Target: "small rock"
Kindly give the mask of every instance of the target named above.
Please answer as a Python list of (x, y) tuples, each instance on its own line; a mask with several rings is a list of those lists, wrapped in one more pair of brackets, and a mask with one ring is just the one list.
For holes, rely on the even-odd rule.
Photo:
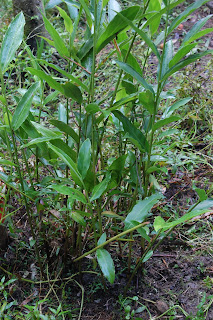
[(156, 307), (159, 312), (162, 313), (166, 312), (169, 308), (167, 304), (167, 303), (162, 300), (158, 300), (156, 303)]

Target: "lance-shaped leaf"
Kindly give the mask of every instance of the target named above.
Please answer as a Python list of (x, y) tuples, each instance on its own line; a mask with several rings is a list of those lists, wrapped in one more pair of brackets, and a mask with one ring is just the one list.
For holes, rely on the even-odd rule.
[(91, 202), (101, 197), (101, 196), (104, 192), (106, 190), (111, 178), (111, 174), (107, 173), (106, 178), (93, 188), (92, 195), (90, 200)]
[(81, 187), (85, 186), (84, 185), (82, 178), (77, 168), (77, 166), (75, 162), (62, 150), (55, 146), (54, 146), (50, 143), (48, 143), (48, 146), (63, 160), (65, 164), (67, 164), (70, 169), (71, 176), (75, 183)]
[(177, 18), (173, 20), (172, 24), (169, 26), (168, 30), (168, 34), (169, 34), (184, 20), (193, 12), (201, 6), (209, 1), (210, 0), (196, 0), (184, 10), (181, 14), (177, 16)]
[(124, 16), (123, 17), (122, 13), (118, 13), (127, 24), (132, 27), (133, 30), (138, 33), (148, 46), (153, 52), (157, 57), (160, 61), (160, 55), (156, 46), (149, 36), (148, 36), (146, 32), (143, 31), (134, 25), (135, 24)]
[(187, 98), (182, 99), (176, 102), (167, 108), (166, 109), (164, 112), (162, 116), (162, 118), (166, 118), (171, 116), (173, 112), (186, 104), (191, 100), (193, 99), (191, 97), (187, 97)]
[(142, 132), (135, 127), (134, 124), (131, 123), (128, 118), (123, 115), (120, 111), (116, 110), (112, 112), (115, 116), (117, 118), (122, 122), (124, 130), (124, 132), (128, 134), (128, 138), (132, 139), (133, 143), (137, 142), (137, 146), (139, 147), (141, 151), (145, 151), (144, 150), (148, 152), (149, 148), (149, 145), (145, 137)]
[(85, 227), (86, 227), (86, 222), (80, 213), (73, 211), (72, 210), (69, 214), (72, 219), (76, 222)]
[(143, 77), (135, 70), (128, 64), (121, 61), (116, 60), (116, 62), (122, 70), (129, 74), (139, 82), (145, 89), (150, 90), (154, 95), (154, 91), (151, 85), (149, 85)]
[(169, 63), (169, 67), (171, 68), (172, 67), (177, 63), (187, 54), (198, 44), (196, 43), (191, 44), (185, 45), (185, 46), (180, 48), (174, 56)]
[(23, 96), (19, 102), (17, 107), (13, 115), (12, 122), (12, 126), (14, 130), (17, 130), (22, 124), (25, 121), (29, 114), (33, 96), (39, 87), (39, 83), (37, 82), (32, 85)]
[(56, 49), (61, 56), (69, 56), (69, 51), (66, 46), (61, 37), (53, 26), (45, 16), (43, 14), (43, 18), (46, 30), (48, 31), (50, 35), (54, 42), (54, 45)]
[(58, 185), (54, 184), (56, 185), (50, 185), (47, 187), (57, 191), (59, 193), (64, 195), (68, 195), (70, 197), (75, 200), (80, 201), (85, 204), (87, 203), (87, 201), (84, 195), (81, 191), (78, 190), (67, 186), (62, 185)]
[(170, 123), (172, 123), (172, 122), (180, 120), (180, 117), (176, 116), (173, 116), (169, 117), (165, 119), (160, 120), (155, 123), (153, 127), (153, 131), (155, 131)]
[(185, 36), (181, 44), (181, 48), (182, 47), (199, 38), (212, 31), (213, 28), (208, 28), (201, 31), (200, 31), (201, 29), (212, 16), (213, 15), (208, 15), (208, 16), (203, 18), (203, 19), (198, 20), (195, 24), (189, 31)]
[(73, 30), (73, 24), (71, 18), (67, 15), (66, 11), (65, 11), (61, 8), (57, 6), (57, 8), (59, 11), (61, 16), (64, 20), (64, 24), (67, 32), (71, 34)]
[(2, 73), (6, 73), (5, 72), (8, 66), (14, 57), (16, 51), (20, 45), (23, 39), (24, 31), (25, 20), (24, 16), (22, 12), (20, 12), (14, 19), (9, 26), (4, 37), (1, 48), (0, 53), (0, 68)]
[[(115, 38), (118, 33), (128, 26), (127, 22), (126, 22), (122, 19), (120, 15), (117, 14), (112, 20), (107, 27), (103, 33), (99, 38), (97, 42), (97, 48), (96, 46), (97, 52), (98, 52), (104, 48), (109, 42)], [(140, 7), (138, 6), (132, 6), (128, 8), (122, 11), (121, 10), (122, 15), (130, 20), (130, 21), (135, 19), (136, 16), (140, 9)]]
[(37, 76), (42, 80), (46, 81), (50, 87), (64, 94), (64, 89), (61, 84), (56, 81), (52, 76), (48, 75), (44, 72), (43, 71), (34, 69), (34, 68), (29, 67), (25, 69), (30, 72), (32, 75), (36, 75)]
[(80, 104), (81, 104), (83, 99), (80, 89), (75, 85), (70, 82), (66, 82), (68, 83), (62, 85), (63, 89), (64, 89), (64, 93), (66, 97), (74, 99), (74, 100)]
[(174, 227), (180, 224), (188, 221), (195, 217), (205, 213), (209, 211), (210, 208), (213, 208), (213, 199), (209, 199), (201, 202), (191, 211), (187, 213), (180, 218), (174, 221), (170, 222), (165, 222), (163, 218), (159, 216), (155, 218), (154, 224), (154, 228), (157, 233), (161, 228), (162, 232)]
[(135, 221), (139, 223), (143, 222), (147, 217), (152, 208), (159, 200), (163, 198), (163, 196), (161, 193), (157, 193), (148, 197), (143, 200), (138, 201), (138, 203), (134, 206), (132, 210), (127, 216), (125, 220), (125, 225), (126, 229), (130, 229), (130, 228), (134, 227), (134, 223), (131, 222), (134, 221)]
[(89, 88), (82, 82), (76, 77), (69, 73), (64, 70), (58, 66), (48, 62), (44, 60), (40, 60), (40, 63), (43, 64), (44, 64), (64, 75), (67, 79), (69, 79), (74, 83), (75, 83), (87, 92), (89, 92)]
[(72, 137), (75, 142), (78, 143), (79, 143), (79, 137), (75, 131), (68, 125), (62, 121), (58, 120), (50, 120), (50, 123), (57, 127), (59, 130), (65, 133), (71, 137)]
[(187, 58), (181, 61), (168, 70), (164, 76), (162, 80), (163, 81), (164, 81), (170, 76), (181, 69), (195, 61), (201, 58), (206, 55), (211, 54), (213, 55), (213, 50), (208, 50), (203, 52), (191, 55)]
[(79, 151), (78, 158), (77, 166), (79, 171), (80, 172), (83, 179), (86, 177), (88, 169), (89, 169), (91, 160), (91, 143), (89, 139), (86, 139), (81, 146)]
[(107, 250), (103, 249), (97, 249), (96, 254), (98, 263), (100, 267), (103, 274), (112, 285), (115, 279), (115, 267), (112, 259), (111, 256)]

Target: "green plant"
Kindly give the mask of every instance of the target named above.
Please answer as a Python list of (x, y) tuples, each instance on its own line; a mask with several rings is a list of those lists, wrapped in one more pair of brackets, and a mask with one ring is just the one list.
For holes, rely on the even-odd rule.
[[(36, 58), (24, 42), (24, 47), (30, 59), (27, 69), (30, 86), (24, 92), (21, 98), (15, 96), (16, 104), (15, 110), (9, 109), (7, 85), (3, 77), (23, 39), (24, 18), (21, 12), (9, 26), (0, 51), (0, 69), (2, 92), (0, 99), (4, 116), (1, 129), (1, 137), (9, 152), (11, 162), (2, 158), (2, 164), (10, 166), (8, 174), (0, 173), (0, 177), (9, 188), (22, 195), (25, 205), (34, 245), (42, 277), (45, 277), (45, 262), (51, 263), (50, 244), (51, 237), (59, 237), (60, 229), (64, 236), (63, 255), (63, 264), (67, 265), (69, 258), (81, 270), (81, 258), (95, 254), (102, 273), (112, 284), (115, 279), (115, 266), (108, 247), (114, 240), (122, 253), (123, 242), (127, 242), (129, 247), (128, 270), (131, 271), (132, 257), (132, 244), (135, 237), (135, 230), (140, 238), (141, 254), (130, 277), (126, 290), (136, 272), (150, 257), (163, 240), (177, 226), (207, 211), (213, 202), (204, 191), (198, 193), (199, 201), (188, 209), (185, 215), (176, 219), (169, 218), (167, 222), (160, 216), (156, 216), (153, 223), (152, 208), (158, 205), (163, 198), (158, 181), (158, 176), (167, 172), (163, 165), (169, 162), (167, 154), (174, 146), (167, 144), (169, 135), (174, 134), (171, 125), (182, 119), (173, 113), (189, 103), (192, 98), (187, 96), (180, 100), (172, 99), (166, 87), (171, 76), (186, 66), (213, 52), (209, 50), (198, 53), (190, 53), (197, 45), (195, 40), (212, 31), (213, 28), (201, 30), (210, 17), (206, 17), (197, 22), (185, 36), (175, 53), (171, 37), (176, 27), (193, 12), (208, 1), (199, 0), (186, 7), (184, 11), (173, 20), (169, 19), (171, 10), (184, 1), (174, 1), (144, 0), (142, 6), (131, 6), (121, 11), (116, 0), (87, 2), (81, 0), (78, 4), (68, 6), (71, 18), (63, 9), (58, 8), (68, 36), (64, 41), (47, 17), (43, 17), (46, 28), (53, 40), (45, 39), (55, 50), (59, 56), (58, 64), (52, 63), (42, 58), (41, 50)], [(103, 97), (96, 87), (98, 73), (101, 67), (114, 54), (118, 55), (115, 62), (119, 70), (114, 89)], [(141, 66), (133, 53), (135, 38), (140, 37), (145, 43), (143, 49), (145, 53)], [(78, 26), (84, 16), (86, 25), (83, 43), (79, 47), (75, 42)], [(151, 54), (157, 58), (156, 74), (151, 77), (146, 77), (146, 70)], [(42, 114), (56, 97), (61, 100), (57, 115), (46, 112), (44, 120)], [(111, 153), (105, 150), (106, 138), (110, 132), (110, 141), (118, 141), (119, 148)], [(100, 53), (113, 40), (114, 48), (98, 65), (97, 60)], [(157, 37), (160, 21), (163, 16), (165, 23), (164, 30)], [(48, 217), (49, 207), (57, 208), (57, 212), (53, 214), (53, 221)], [(36, 203), (37, 213), (32, 213), (29, 203)], [(33, 168), (28, 167), (31, 156), (36, 160)], [(19, 158), (21, 154), (25, 173), (21, 171)], [(163, 40), (162, 53), (156, 46)], [(45, 260), (41, 256), (41, 247), (45, 248)]]

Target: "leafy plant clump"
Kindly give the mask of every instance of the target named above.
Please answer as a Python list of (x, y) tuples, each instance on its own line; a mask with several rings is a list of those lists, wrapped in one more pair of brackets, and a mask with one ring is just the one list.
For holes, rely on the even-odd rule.
[[(173, 31), (193, 12), (208, 1), (198, 0), (189, 5), (174, 19), (171, 14), (182, 1), (156, 0), (144, 0), (142, 5), (135, 5), (122, 9), (117, 0), (87, 2), (81, 0), (74, 4), (66, 0), (67, 11), (57, 6), (58, 13), (63, 21), (65, 30), (63, 38), (47, 17), (43, 16), (45, 26), (51, 39), (42, 39), (51, 45), (51, 51), (58, 59), (54, 62), (46, 58), (42, 43), (34, 54), (22, 39), (25, 21), (23, 13), (18, 14), (9, 26), (3, 40), (0, 52), (0, 62), (2, 119), (0, 131), (1, 143), (5, 152), (1, 154), (0, 164), (7, 169), (0, 173), (0, 178), (7, 187), (6, 200), (14, 194), (19, 194), (25, 209), (31, 234), (29, 249), (35, 250), (36, 262), (40, 273), (39, 278), (51, 285), (49, 274), (49, 266), (57, 276), (57, 282), (65, 266), (71, 266), (70, 281), (76, 282), (75, 277), (91, 271), (85, 270), (82, 259), (86, 257), (92, 259), (94, 266), (98, 263), (103, 284), (106, 288), (104, 277), (113, 285), (116, 276), (114, 261), (117, 257), (127, 251), (126, 267), (130, 275), (125, 291), (129, 288), (131, 281), (138, 270), (153, 254), (162, 241), (171, 233), (174, 228), (207, 211), (213, 206), (213, 201), (205, 190), (197, 188), (198, 202), (189, 207), (183, 216), (174, 218), (172, 214), (166, 222), (161, 215), (154, 215), (152, 210), (163, 204), (164, 198), (160, 184), (162, 176), (168, 173), (169, 153), (175, 145), (169, 143), (171, 135), (180, 134), (171, 126), (181, 121), (181, 117), (174, 114), (189, 103), (193, 97), (184, 97), (179, 100), (172, 93), (170, 79), (185, 67), (208, 54), (212, 54), (213, 50), (209, 50), (193, 53), (199, 38), (213, 31), (213, 28), (202, 29), (212, 15), (199, 20), (185, 35), (178, 47), (173, 47)], [(98, 89), (99, 73), (109, 60), (117, 70), (112, 90), (103, 93)], [(18, 67), (21, 54), (25, 59), (25, 82), (22, 88), (11, 89), (10, 78), (14, 68)], [(136, 39), (140, 39), (142, 43), (143, 57), (134, 56), (134, 47)], [(154, 57), (157, 62), (154, 73), (146, 75), (150, 57)], [(83, 41), (78, 42), (78, 30), (83, 21), (85, 26)], [(133, 256), (135, 243), (141, 250), (141, 255), (135, 263)], [(5, 201), (4, 218), (10, 220), (17, 212), (7, 212)], [(51, 246), (54, 239), (58, 243), (56, 249)], [(16, 52), (21, 46), (23, 50), (17, 57)], [(159, 26), (163, 20), (163, 29), (159, 34)], [(126, 316), (130, 318), (130, 311), (126, 310)], [(52, 0), (46, 5), (51, 7)], [(52, 313), (61, 312), (60, 308)]]

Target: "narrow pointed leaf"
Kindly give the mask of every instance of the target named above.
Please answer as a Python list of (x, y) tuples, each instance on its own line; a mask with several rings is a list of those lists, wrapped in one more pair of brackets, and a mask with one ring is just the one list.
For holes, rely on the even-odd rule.
[[(188, 32), (185, 36), (181, 44), (181, 46), (185, 45), (191, 42), (200, 37), (200, 32), (199, 32), (201, 29), (212, 16), (213, 15), (208, 15), (208, 16), (203, 18), (203, 19), (198, 20), (195, 24)], [(206, 30), (202, 30), (201, 32), (205, 31)], [(212, 29), (211, 27), (210, 29)], [(209, 30), (208, 28), (207, 30)]]
[(72, 219), (76, 222), (85, 227), (86, 227), (86, 222), (80, 213), (73, 211), (72, 210), (69, 214)]
[(53, 77), (48, 75), (44, 72), (43, 71), (34, 69), (34, 68), (29, 67), (25, 69), (31, 73), (31, 74), (36, 76), (40, 78), (42, 80), (46, 81), (50, 87), (64, 94), (64, 89), (61, 84), (57, 82), (57, 81), (53, 79)]
[(156, 193), (149, 197), (139, 201), (138, 202), (133, 208), (132, 210), (127, 216), (125, 220), (125, 224), (127, 229), (129, 229), (134, 226), (131, 222), (132, 221), (136, 221), (139, 223), (143, 222), (147, 217), (152, 208), (159, 200), (163, 198), (163, 195), (159, 193)]
[(93, 188), (92, 195), (90, 200), (91, 202), (101, 197), (105, 190), (106, 190), (111, 178), (111, 174), (107, 174), (106, 178), (101, 182)]
[(172, 116), (158, 121), (155, 123), (153, 127), (153, 131), (155, 131), (170, 123), (172, 123), (172, 122), (180, 120), (180, 117), (176, 116)]
[(153, 88), (149, 85), (143, 77), (129, 65), (128, 64), (121, 61), (116, 60), (116, 62), (122, 70), (129, 74), (139, 82), (145, 89), (149, 90), (154, 94)]
[(174, 54), (173, 48), (173, 44), (172, 40), (169, 40), (165, 45), (165, 47), (163, 59), (161, 72), (160, 77), (161, 80), (163, 77), (169, 69), (169, 64), (173, 57), (173, 52)]
[(54, 69), (65, 76), (65, 77), (69, 79), (74, 83), (75, 83), (87, 92), (89, 92), (89, 88), (82, 82), (76, 77), (72, 75), (56, 65), (55, 65), (44, 60), (40, 60), (40, 63), (47, 65), (51, 68)]
[(65, 11), (61, 8), (57, 6), (57, 10), (58, 9), (61, 16), (64, 20), (64, 24), (67, 32), (71, 34), (73, 30), (73, 24), (71, 18), (67, 15), (66, 11)]
[(171, 68), (172, 67), (176, 64), (187, 54), (197, 45), (197, 43), (193, 43), (193, 44), (184, 45), (184, 47), (181, 47), (174, 56), (169, 63), (169, 67)]
[(156, 232), (162, 229), (162, 231), (165, 231), (176, 226), (180, 224), (188, 221), (195, 217), (205, 213), (209, 211), (210, 208), (213, 208), (213, 199), (208, 199), (201, 202), (191, 211), (187, 213), (180, 218), (174, 221), (170, 222), (165, 222), (163, 218), (159, 216), (155, 218), (154, 224), (154, 228)]
[[(97, 52), (97, 53), (105, 47), (109, 42), (115, 38), (117, 34), (127, 27), (128, 24), (122, 19), (120, 15), (117, 14), (109, 24), (106, 28), (102, 35), (99, 38), (97, 42), (97, 48), (96, 46)], [(128, 8), (122, 11), (121, 10), (122, 15), (132, 21), (133, 20), (134, 20), (136, 16), (140, 9), (140, 7), (138, 6), (132, 6)]]
[(67, 186), (61, 185), (51, 185), (47, 187), (50, 188), (56, 191), (61, 194), (66, 195), (67, 195), (73, 199), (78, 200), (76, 201), (81, 201), (82, 203), (87, 204), (87, 201), (84, 195), (81, 191), (78, 190)]
[(75, 131), (68, 125), (62, 121), (56, 120), (50, 120), (50, 123), (54, 125), (56, 127), (61, 131), (65, 133), (71, 137), (72, 137), (75, 142), (78, 143), (79, 143), (79, 137)]
[(9, 26), (4, 37), (1, 47), (0, 54), (0, 68), (2, 73), (4, 74), (8, 66), (14, 57), (16, 51), (19, 47), (23, 39), (24, 31), (25, 20), (24, 16), (22, 12), (20, 12), (14, 19)]
[(163, 114), (162, 118), (166, 118), (171, 116), (174, 111), (185, 105), (190, 101), (193, 99), (191, 97), (187, 97), (187, 98), (182, 99), (174, 103), (170, 106), (167, 108), (166, 109)]
[(153, 41), (149, 37), (146, 32), (143, 31), (134, 25), (135, 24), (124, 16), (123, 17), (122, 13), (118, 13), (127, 24), (132, 27), (132, 29), (136, 31), (141, 37), (157, 57), (159, 61), (160, 59), (160, 55), (156, 46)]
[(77, 166), (80, 173), (83, 179), (86, 177), (88, 170), (90, 166), (91, 158), (91, 143), (89, 139), (86, 139), (81, 146), (79, 151), (78, 158)]
[(66, 46), (61, 37), (53, 26), (45, 16), (43, 14), (43, 18), (46, 30), (48, 31), (51, 37), (54, 42), (55, 47), (58, 52), (61, 56), (69, 56), (69, 51)]
[(201, 6), (209, 1), (210, 0), (196, 0), (190, 5), (179, 15), (178, 15), (176, 19), (174, 19), (172, 23), (168, 29), (168, 34), (169, 34), (183, 21), (193, 12)]
[(63, 160), (65, 164), (67, 164), (70, 169), (70, 171), (72, 178), (76, 184), (82, 187), (84, 186), (84, 184), (81, 176), (77, 168), (77, 166), (71, 158), (63, 151), (57, 147), (54, 146), (50, 143), (48, 143), (48, 146)]
[(103, 274), (112, 285), (115, 279), (115, 267), (112, 259), (111, 256), (107, 250), (103, 249), (97, 249), (96, 254), (98, 263), (100, 267)]
[(17, 130), (22, 124), (25, 121), (29, 114), (33, 97), (33, 96), (39, 87), (39, 83), (37, 82), (32, 85), (23, 96), (19, 102), (17, 107), (13, 115), (12, 122), (12, 126), (14, 130)]
[(63, 89), (64, 89), (64, 93), (66, 97), (71, 98), (80, 104), (82, 103), (83, 99), (80, 89), (75, 85), (70, 82), (66, 82), (68, 83), (62, 85)]
[(181, 61), (168, 70), (168, 71), (164, 76), (162, 80), (163, 81), (164, 81), (170, 76), (181, 69), (195, 61), (201, 58), (206, 55), (211, 54), (213, 55), (213, 50), (207, 50), (207, 51), (191, 55), (187, 58)]
[(128, 118), (123, 115), (120, 111), (117, 110), (112, 112), (115, 116), (117, 118), (122, 122), (124, 129), (125, 133), (127, 133), (129, 137), (133, 139), (138, 142), (139, 145), (141, 150), (149, 151), (149, 146), (147, 141), (145, 137), (142, 132), (135, 127), (134, 124), (131, 123)]

